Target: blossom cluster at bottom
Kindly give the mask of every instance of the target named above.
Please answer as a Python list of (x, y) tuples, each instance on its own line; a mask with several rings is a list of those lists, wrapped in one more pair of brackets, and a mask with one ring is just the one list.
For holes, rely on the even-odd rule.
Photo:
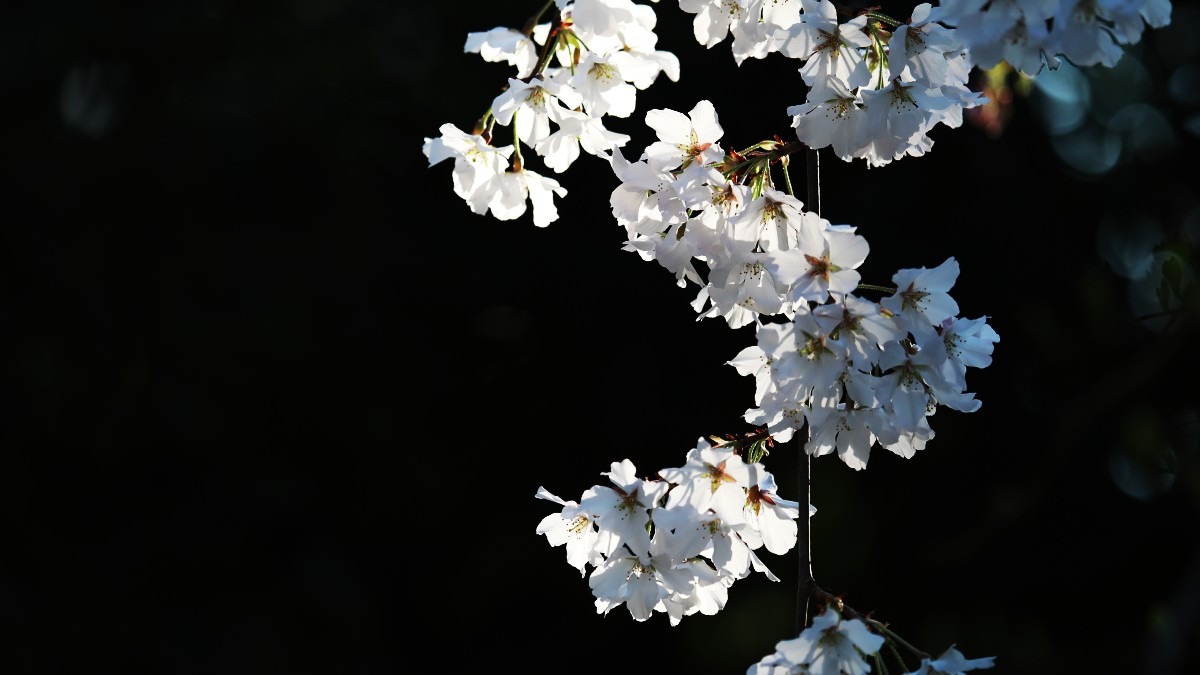
[[(666, 612), (672, 626), (691, 613), (713, 615), (725, 606), (731, 584), (757, 570), (775, 582), (779, 580), (755, 553), (761, 548), (780, 556), (796, 545), (800, 503), (778, 497), (774, 477), (758, 462), (745, 462), (731, 445), (714, 445), (701, 437), (681, 467), (662, 469), (653, 478), (639, 478), (631, 460), (611, 463), (611, 470), (603, 473), (612, 484), (592, 486), (578, 501), (566, 501), (539, 486), (535, 496), (560, 504), (564, 508), (543, 518), (536, 529), (553, 546), (565, 546), (567, 561), (588, 578), (598, 613), (606, 614), (623, 603), (636, 621), (646, 621), (654, 612)], [(808, 516), (816, 512), (810, 504)]]
[[(815, 617), (810, 625), (795, 638), (781, 641), (776, 646), (776, 651), (750, 667), (745, 675), (792, 675), (797, 674), (828, 675), (864, 675), (872, 670), (866, 657), (877, 656), (888, 638), (873, 631), (860, 619), (845, 619), (832, 607), (828, 607), (823, 613)], [(991, 668), (994, 664), (994, 656), (968, 660), (952, 645), (936, 659), (923, 656), (919, 667), (913, 671), (906, 671), (905, 675), (957, 675), (969, 670)]]

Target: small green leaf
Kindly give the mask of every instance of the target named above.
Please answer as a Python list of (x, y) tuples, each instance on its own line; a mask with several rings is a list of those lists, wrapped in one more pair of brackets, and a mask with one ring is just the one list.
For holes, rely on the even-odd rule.
[(746, 461), (749, 463), (756, 463), (762, 460), (765, 456), (769, 455), (769, 451), (766, 446), (766, 441), (755, 441), (750, 446), (747, 452), (747, 456)]

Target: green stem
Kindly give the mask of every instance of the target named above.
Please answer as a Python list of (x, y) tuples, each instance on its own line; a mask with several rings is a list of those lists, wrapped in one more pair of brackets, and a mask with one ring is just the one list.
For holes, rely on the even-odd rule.
[(558, 41), (558, 32), (561, 27), (561, 23), (557, 22), (551, 29), (534, 70), (524, 81), (529, 82), (534, 78), (539, 77), (549, 65), (554, 55)]
[[(752, 156), (730, 168), (723, 170), (723, 175), (727, 178), (740, 173), (744, 170), (753, 166), (757, 163), (765, 161), (769, 162), (779, 160), (791, 154), (807, 149), (806, 145), (798, 141), (782, 144), (771, 142), (775, 148), (765, 153)], [(767, 142), (761, 142), (750, 147), (740, 155), (749, 154)]]
[(821, 201), (819, 167), (819, 150), (809, 148), (806, 154), (807, 165), (806, 170), (807, 188), (806, 205), (809, 212), (814, 213), (819, 216), (821, 215)]
[(908, 672), (903, 656), (897, 648), (895, 641), (888, 639), (886, 643), (893, 656), (899, 664), (902, 669)]
[(892, 27), (898, 27), (904, 23), (883, 13), (874, 11), (866, 12), (866, 16), (870, 19), (882, 22)]
[(921, 650), (912, 645), (888, 628), (883, 623), (871, 618), (866, 618), (865, 621), (875, 628), (882, 632), (887, 638), (899, 644), (912, 653), (922, 659), (931, 657), (928, 653)]
[(886, 293), (894, 293), (899, 289), (874, 284), (860, 283), (855, 290), (871, 290)]
[(518, 134), (517, 118), (520, 110), (514, 111), (511, 124), (513, 140), (512, 142), (514, 149), (514, 159), (512, 163), (512, 167), (515, 171), (519, 171), (523, 170), (523, 157), (521, 151), (521, 141)]
[(528, 37), (531, 37), (534, 29), (542, 17), (549, 9), (555, 5), (555, 0), (547, 0), (547, 2), (527, 21), (522, 30), (522, 33)]

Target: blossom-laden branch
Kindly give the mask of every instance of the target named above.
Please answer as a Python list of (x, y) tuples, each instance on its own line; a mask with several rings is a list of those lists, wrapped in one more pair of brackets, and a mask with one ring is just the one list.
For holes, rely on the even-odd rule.
[[(688, 114), (654, 109), (646, 116), (660, 139), (648, 145), (641, 160), (629, 163), (618, 149), (612, 165), (621, 183), (610, 195), (613, 215), (627, 233), (626, 249), (671, 271), (682, 288), (693, 283), (700, 287), (692, 306), (704, 318), (722, 317), (732, 329), (753, 325), (758, 339), (728, 362), (742, 374), (756, 377), (755, 406), (744, 413), (747, 423), (767, 428), (777, 442), (787, 442), (798, 428), (810, 427), (805, 449), (813, 457), (836, 452), (851, 468), (864, 469), (872, 446), (878, 445), (903, 457), (911, 457), (934, 436), (927, 419), (942, 405), (964, 412), (975, 412), (981, 405), (967, 389), (967, 368), (987, 367), (999, 336), (985, 318), (963, 318), (950, 292), (960, 272), (954, 257), (935, 267), (906, 269), (893, 274), (891, 287), (862, 283), (859, 271), (870, 249), (866, 239), (851, 225), (835, 225), (806, 209), (800, 199), (774, 188), (770, 169), (798, 146), (767, 140), (740, 152), (725, 153), (720, 146), (723, 131), (710, 101), (699, 101)], [(858, 295), (860, 289), (891, 292), (878, 302)]]
[[(612, 462), (608, 485), (596, 485), (584, 492), (578, 501), (563, 499), (540, 487), (535, 496), (560, 504), (562, 509), (543, 518), (536, 529), (552, 545), (565, 547), (568, 562), (588, 578), (598, 612), (604, 614), (624, 604), (635, 621), (645, 621), (657, 612), (667, 613), (672, 626), (693, 613), (712, 615), (724, 608), (732, 584), (757, 571), (776, 583), (780, 580), (758, 556), (761, 549), (780, 556), (795, 546), (800, 503), (780, 497), (773, 475), (759, 462), (745, 462), (741, 453), (759, 441), (729, 442), (717, 446), (700, 437), (683, 466), (663, 469), (650, 478), (639, 478), (631, 461)], [(805, 507), (807, 517), (816, 512), (811, 505)]]
[[(894, 660), (906, 675), (958, 675), (967, 671), (993, 668), (995, 656), (967, 660), (954, 644), (935, 658), (911, 645), (881, 622), (860, 615), (842, 604), (839, 599), (829, 597), (824, 609), (798, 637), (778, 642), (773, 653), (765, 657), (747, 670), (747, 675), (791, 675), (798, 672), (819, 675), (863, 674), (872, 671), (866, 657), (871, 657), (878, 672), (889, 673), (882, 649), (887, 644)], [(908, 670), (905, 658), (896, 645), (904, 648), (920, 662), (915, 670)]]
[[(663, 611), (675, 626), (685, 615), (717, 613), (734, 581), (759, 571), (778, 582), (756, 552), (785, 553), (796, 545), (801, 504), (778, 496), (774, 479), (761, 463), (771, 447), (806, 428), (805, 459), (835, 453), (848, 467), (863, 470), (874, 445), (910, 458), (935, 435), (927, 420), (940, 405), (971, 413), (981, 405), (966, 389), (966, 369), (988, 366), (998, 335), (983, 318), (963, 318), (949, 293), (960, 271), (953, 256), (936, 266), (899, 270), (887, 286), (863, 282), (858, 271), (870, 248), (854, 226), (826, 221), (811, 195), (809, 208), (795, 196), (788, 171), (790, 154), (807, 150), (810, 194), (815, 196), (817, 150), (827, 148), (840, 159), (879, 167), (932, 149), (931, 129), (961, 126), (964, 110), (991, 103), (967, 86), (971, 71), (1007, 65), (1027, 78), (1067, 60), (1078, 66), (1113, 65), (1143, 31), (1170, 23), (1170, 0), (1012, 2), (949, 0), (941, 5), (919, 4), (905, 22), (868, 8), (848, 12), (828, 0), (755, 1), (679, 0), (679, 8), (692, 16), (695, 40), (709, 48), (730, 37), (736, 63), (777, 53), (797, 61), (807, 100), (787, 108), (796, 141), (774, 137), (739, 151), (721, 149), (722, 129), (711, 101), (699, 100), (689, 112), (653, 109), (644, 118), (658, 136), (633, 162), (621, 153), (631, 137), (605, 128), (604, 117), (630, 117), (638, 94), (660, 77), (679, 78), (679, 58), (656, 48), (654, 9), (628, 0), (554, 0), (545, 4), (520, 30), (502, 27), (468, 35), (464, 50), (517, 68), (469, 133), (447, 123), (421, 147), (431, 166), (453, 159), (452, 187), (474, 213), (509, 221), (523, 216), (531, 203), (533, 225), (544, 228), (559, 218), (554, 199), (568, 193), (557, 181), (528, 168), (522, 147), (531, 148), (550, 170), (563, 174), (584, 152), (607, 161), (620, 182), (609, 197), (612, 214), (627, 236), (624, 248), (671, 271), (679, 287), (700, 286), (692, 305), (701, 318), (723, 318), (732, 330), (753, 325), (757, 341), (725, 363), (755, 378), (755, 405), (743, 414), (755, 433), (697, 442), (683, 465), (640, 479), (630, 459), (611, 464), (610, 485), (594, 486), (573, 502), (539, 488), (535, 496), (562, 505), (536, 528), (588, 579), (600, 614), (624, 605), (637, 622)], [(801, 580), (801, 595), (825, 608), (796, 638), (779, 642), (775, 653), (749, 668), (748, 674), (851, 673), (888, 672), (882, 646), (906, 672), (901, 647), (921, 662), (913, 674), (949, 673), (992, 667), (993, 657), (967, 660), (953, 645), (934, 660), (871, 616), (862, 616), (816, 585), (809, 570)], [(512, 145), (494, 146), (495, 126), (511, 127)], [(862, 291), (886, 295), (878, 301), (858, 296)], [(558, 14), (543, 23), (553, 4)]]
[[(1077, 66), (1116, 65), (1125, 45), (1137, 43), (1146, 27), (1158, 28), (1170, 23), (1171, 7), (1169, 0), (1134, 0), (1120, 4), (1070, 0), (1036, 4), (953, 0), (939, 6), (921, 3), (904, 22), (868, 8), (847, 14), (829, 0), (728, 3), (723, 0), (680, 0), (680, 9), (692, 15), (696, 41), (710, 48), (730, 37), (736, 63), (777, 54), (798, 61), (807, 100), (786, 108), (798, 141), (813, 149), (829, 148), (843, 161), (863, 160), (874, 168), (906, 157), (925, 155), (934, 145), (928, 133), (937, 126), (961, 127), (963, 111), (992, 103), (968, 87), (970, 72), (1006, 63), (1028, 77), (1059, 66), (1064, 58)], [(514, 124), (514, 147), (505, 157), (521, 158), (520, 143), (530, 146), (554, 172), (563, 173), (583, 152), (608, 160), (630, 137), (605, 128), (604, 117), (629, 117), (636, 109), (636, 94), (663, 76), (678, 81), (680, 64), (675, 54), (657, 49), (656, 16), (651, 7), (628, 0), (555, 0), (557, 14), (551, 22), (538, 22), (550, 10), (549, 2), (520, 29), (501, 27), (469, 33), (463, 49), (490, 61), (510, 63), (518, 70), (471, 130), (491, 143), (494, 126)], [(533, 201), (535, 225), (544, 226), (558, 218), (552, 197), (567, 194), (556, 182), (529, 171), (522, 160), (499, 171), (531, 174), (520, 180), (485, 180), (455, 184), (456, 192), (477, 212), (505, 220), (520, 217), (527, 209), (514, 203), (519, 197)], [(426, 138), (424, 153), (432, 165), (454, 157), (457, 177), (471, 158), (456, 151), (457, 126), (446, 124), (440, 138)]]
[[(744, 452), (770, 439), (762, 430), (726, 438), (716, 445), (701, 437), (682, 466), (662, 469), (651, 477), (641, 478), (629, 459), (611, 463), (607, 485), (596, 485), (584, 492), (579, 500), (565, 500), (540, 486), (534, 496), (561, 505), (561, 509), (542, 518), (535, 531), (555, 547), (564, 546), (567, 562), (587, 578), (599, 614), (624, 606), (635, 621), (644, 622), (657, 613), (665, 613), (673, 627), (692, 614), (713, 615), (725, 607), (732, 584), (758, 571), (774, 582), (781, 581), (758, 556), (761, 550), (782, 556), (798, 544), (798, 518), (810, 519), (817, 511), (810, 503), (802, 517), (800, 503), (779, 496), (773, 475), (759, 462), (744, 460)], [(992, 666), (993, 657), (968, 661), (952, 646), (936, 659), (906, 641), (886, 624), (845, 605), (842, 599), (813, 584), (806, 591), (822, 612), (795, 638), (778, 642), (775, 652), (748, 668), (747, 675), (767, 675), (799, 672), (836, 674), (869, 672), (865, 657), (874, 656), (879, 671), (886, 672), (880, 648), (887, 643), (897, 664), (906, 666), (897, 645), (921, 663), (914, 674), (954, 673)]]

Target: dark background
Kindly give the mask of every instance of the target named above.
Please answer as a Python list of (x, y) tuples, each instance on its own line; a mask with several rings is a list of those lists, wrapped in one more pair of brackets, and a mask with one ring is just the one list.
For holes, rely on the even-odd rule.
[[(512, 71), (462, 51), (467, 32), (523, 23), (534, 5), (313, 0), (302, 2), (42, 2), (6, 8), (0, 21), (0, 80), (4, 94), (0, 333), (3, 342), (0, 489), (0, 645), (3, 673), (149, 673), (666, 672), (740, 673), (794, 633), (795, 555), (762, 557), (783, 581), (757, 576), (736, 583), (721, 614), (634, 623), (623, 607), (599, 617), (585, 580), (533, 529), (556, 505), (533, 498), (538, 485), (573, 500), (624, 457), (644, 473), (679, 464), (700, 435), (742, 432), (754, 385), (724, 364), (753, 338), (716, 320), (699, 321), (668, 273), (626, 251), (606, 201), (617, 180), (603, 162), (586, 154), (560, 180), (570, 192), (550, 228), (475, 216), (451, 190), (450, 162), (429, 168), (420, 145), (446, 121), (468, 130)], [(813, 461), (814, 567), (817, 583), (934, 654), (956, 642), (968, 657), (997, 656), (996, 672), (1194, 673), (1200, 665), (1200, 501), (1194, 317), (1151, 331), (1127, 298), (1129, 284), (1101, 254), (1105, 233), (1130, 233), (1148, 221), (1170, 234), (1200, 229), (1195, 179), (1198, 52), (1186, 34), (1194, 8), (1177, 4), (1173, 25), (1136, 45), (1118, 72), (1096, 75), (1083, 121), (1067, 132), (1042, 123), (1047, 97), (1015, 96), (1003, 134), (972, 124), (936, 130), (933, 152), (872, 170), (822, 155), (823, 216), (856, 226), (872, 245), (863, 280), (887, 284), (895, 270), (959, 259), (963, 271), (952, 293), (968, 318), (986, 315), (1001, 337), (992, 366), (967, 378), (984, 406), (972, 415), (943, 409), (931, 421), (938, 436), (911, 461), (876, 450), (866, 471), (855, 473), (830, 456)], [(690, 37), (690, 17), (667, 1), (658, 5), (660, 47), (681, 57), (684, 77), (641, 92), (636, 116), (609, 125), (634, 137), (624, 153), (635, 157), (650, 139), (641, 117), (654, 106), (688, 111), (702, 97), (715, 101), (729, 149), (791, 132), (784, 108), (804, 99), (795, 64), (774, 58), (734, 66), (728, 41), (706, 51)], [(795, 448), (783, 445), (766, 460), (785, 497), (797, 496)], [(1119, 150), (1103, 169), (1079, 160), (1078, 148)], [(1178, 250), (1190, 275), (1194, 244), (1185, 237)], [(1114, 116), (1113, 96), (1141, 112)]]

